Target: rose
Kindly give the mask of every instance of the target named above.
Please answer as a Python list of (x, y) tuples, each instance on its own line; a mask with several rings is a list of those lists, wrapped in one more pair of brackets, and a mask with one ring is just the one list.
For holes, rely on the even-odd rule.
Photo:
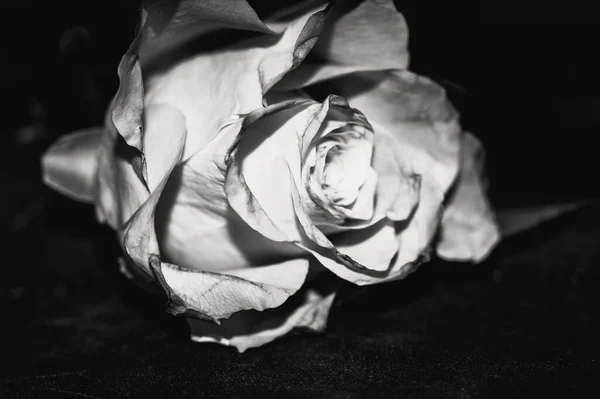
[(406, 30), (405, 21), (389, 1), (344, 2), (328, 5), (312, 2), (259, 17), (246, 2), (189, 2), (151, 2), (143, 5), (141, 30), (119, 65), (120, 87), (110, 107), (104, 127), (65, 136), (44, 155), (44, 181), (68, 196), (95, 203), (98, 218), (116, 229), (126, 255), (123, 270), (137, 280), (158, 283), (168, 295), (170, 313), (202, 321), (192, 323), (194, 338), (234, 345), (240, 350), (263, 344), (298, 327), (322, 330), (339, 281), (370, 284), (402, 278), (428, 258), (433, 247), (442, 257), (478, 261), (487, 255), (499, 237), (482, 185), (478, 140), (461, 130), (457, 115), (438, 84), (407, 71)]

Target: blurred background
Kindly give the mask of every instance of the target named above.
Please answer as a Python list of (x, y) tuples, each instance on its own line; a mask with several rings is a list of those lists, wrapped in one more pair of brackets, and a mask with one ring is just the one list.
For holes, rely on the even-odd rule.
[[(464, 126), (483, 139), (487, 146), (492, 195), (497, 202), (516, 202), (597, 196), (600, 192), (597, 184), (592, 184), (595, 167), (595, 132), (600, 126), (600, 81), (596, 74), (600, 66), (595, 49), (600, 29), (591, 9), (582, 2), (543, 6), (525, 5), (516, 1), (494, 2), (461, 2), (457, 4), (434, 4), (430, 2), (396, 1), (406, 17), (411, 31), (410, 44), (413, 70), (432, 77), (445, 86), (461, 113)], [(28, 170), (35, 174), (39, 168), (36, 159), (42, 149), (58, 135), (80, 128), (100, 124), (107, 104), (117, 87), (116, 65), (131, 40), (136, 21), (136, 1), (113, 1), (85, 3), (70, 1), (56, 3), (28, 0), (20, 2), (4, 2), (0, 8), (5, 21), (0, 28), (0, 88), (4, 94), (2, 148), (14, 148), (1, 161), (10, 169)]]
[[(119, 377), (124, 387), (142, 383), (149, 389), (153, 366), (177, 381), (171, 393), (188, 380), (171, 371), (200, 357), (183, 342), (178, 349), (186, 359), (170, 358), (168, 371), (158, 358), (146, 358), (148, 345), (156, 345), (158, 353), (168, 355), (175, 344), (167, 337), (184, 336), (181, 323), (161, 314), (161, 299), (147, 307), (149, 300), (119, 276), (115, 260), (118, 253), (112, 231), (95, 223), (92, 208), (63, 198), (41, 185), (39, 158), (48, 145), (62, 134), (103, 123), (104, 110), (118, 86), (117, 64), (132, 39), (137, 17), (137, 2), (108, 0), (91, 2), (24, 0), (0, 4), (0, 90), (2, 97), (0, 139), (0, 247), (5, 261), (0, 276), (0, 309), (13, 326), (4, 332), (4, 352), (20, 360), (1, 365), (0, 372), (13, 377), (0, 383), (0, 395), (40, 394), (53, 387), (76, 387), (91, 383), (78, 373), (49, 387), (37, 382), (26, 388), (24, 381), (41, 374), (86, 369), (95, 361), (95, 393), (106, 389), (106, 395), (128, 392), (125, 388), (108, 388), (97, 382)], [(598, 370), (597, 354), (589, 349), (600, 331), (597, 281), (600, 210), (592, 206), (543, 228), (505, 242), (491, 259), (481, 266), (437, 264), (420, 269), (410, 284), (399, 282), (340, 308), (326, 341), (293, 341), (274, 346), (271, 359), (298, 359), (298, 351), (324, 353), (326, 368), (319, 377), (348, 386), (353, 370), (338, 370), (344, 350), (355, 350), (358, 364), (387, 364), (388, 381), (412, 378), (418, 393), (446, 389), (492, 389), (510, 394), (523, 387), (569, 392), (594, 386)], [(600, 62), (595, 51), (600, 37), (600, 20), (584, 2), (559, 2), (542, 6), (514, 1), (459, 2), (395, 1), (409, 22), (412, 69), (441, 83), (461, 113), (463, 126), (480, 137), (486, 146), (491, 199), (497, 207), (524, 207), (600, 197), (596, 137), (600, 129)], [(442, 374), (417, 374), (446, 363), (450, 357), (467, 359)], [(211, 368), (221, 360), (237, 361), (232, 353), (209, 347)], [(270, 367), (286, 367), (283, 363), (263, 364), (249, 357), (256, 377)], [(412, 361), (410, 369), (394, 370), (392, 353)], [(140, 373), (110, 369), (116, 360)], [(384, 298), (404, 291), (394, 309)], [(322, 367), (307, 360), (302, 369)], [(404, 335), (385, 329), (394, 324)], [(526, 284), (521, 286), (499, 284), (508, 281)], [(380, 312), (372, 310), (373, 303), (383, 305)], [(364, 342), (374, 345), (366, 356)], [(258, 386), (248, 379), (246, 389)], [(372, 352), (387, 359), (380, 363)], [(292, 382), (296, 369), (285, 378)], [(361, 329), (359, 323), (375, 327)]]

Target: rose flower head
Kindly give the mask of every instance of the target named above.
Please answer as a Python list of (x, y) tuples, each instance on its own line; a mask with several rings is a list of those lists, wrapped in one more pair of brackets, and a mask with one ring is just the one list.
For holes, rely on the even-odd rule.
[(98, 220), (113, 227), (124, 252), (123, 271), (137, 281), (161, 287), (168, 297), (168, 312), (189, 319), (193, 339), (235, 346), (240, 351), (261, 345), (297, 329), (323, 330), (337, 290), (343, 282), (368, 285), (404, 278), (435, 251), (441, 258), (477, 262), (488, 256), (500, 235), (484, 189), (482, 146), (475, 137), (461, 129), (458, 116), (439, 84), (408, 70), (408, 28), (392, 1), (378, 0), (328, 2), (310, 1), (268, 10), (246, 1), (161, 1), (142, 2), (141, 22), (137, 35), (118, 67), (120, 87), (109, 107), (104, 126), (80, 131), (60, 138), (43, 156), (44, 181), (56, 190), (75, 199), (95, 204)]

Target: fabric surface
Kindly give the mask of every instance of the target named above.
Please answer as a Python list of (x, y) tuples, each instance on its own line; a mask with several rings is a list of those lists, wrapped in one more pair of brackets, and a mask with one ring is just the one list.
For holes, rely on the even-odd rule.
[[(0, 272), (0, 311), (3, 315), (0, 372), (0, 397), (176, 397), (252, 397), (256, 396), (299, 397), (504, 397), (545, 393), (584, 396), (597, 392), (596, 381), (600, 366), (595, 342), (600, 331), (600, 251), (598, 247), (600, 207), (592, 204), (504, 242), (485, 264), (474, 266), (433, 261), (405, 280), (367, 288), (347, 286), (335, 304), (326, 333), (319, 335), (295, 335), (240, 355), (235, 349), (189, 342), (185, 323), (162, 312), (163, 299), (150, 297), (118, 273), (115, 257), (118, 253), (111, 232), (95, 225), (89, 208), (51, 195), (35, 222), (1, 242), (6, 264)], [(72, 216), (66, 221), (56, 216), (68, 209)]]

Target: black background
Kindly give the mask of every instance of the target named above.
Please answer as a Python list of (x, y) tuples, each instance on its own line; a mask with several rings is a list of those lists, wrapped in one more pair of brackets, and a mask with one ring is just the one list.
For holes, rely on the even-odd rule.
[[(53, 3), (31, 0), (0, 5), (0, 86), (3, 122), (0, 131), (0, 244), (4, 260), (0, 275), (0, 310), (3, 316), (0, 350), (0, 397), (105, 397), (167, 395), (174, 397), (243, 397), (270, 394), (294, 397), (368, 397), (372, 396), (501, 397), (548, 393), (595, 397), (600, 358), (594, 344), (599, 331), (598, 247), (600, 211), (594, 202), (574, 213), (505, 241), (484, 265), (460, 265), (434, 261), (406, 280), (376, 287), (335, 306), (326, 335), (290, 337), (242, 355), (228, 348), (188, 343), (182, 321), (163, 315), (161, 299), (150, 299), (117, 274), (115, 259), (118, 252), (112, 233), (94, 222), (92, 209), (53, 194), (39, 183), (39, 155), (59, 134), (102, 123), (104, 108), (117, 87), (116, 65), (132, 38), (136, 19), (136, 3), (111, 1)], [(577, 2), (525, 6), (516, 2), (397, 2), (411, 29), (412, 69), (442, 82), (461, 113), (463, 125), (481, 137), (487, 147), (492, 202), (499, 207), (551, 203), (567, 200), (599, 198), (596, 137), (600, 126), (600, 63), (595, 55), (600, 29), (592, 10)], [(16, 132), (33, 122), (44, 126), (31, 142), (24, 144)], [(31, 112), (31, 102), (41, 104), (42, 112)], [(342, 296), (350, 298), (355, 291), (351, 286)], [(70, 30), (72, 40), (60, 39)]]

